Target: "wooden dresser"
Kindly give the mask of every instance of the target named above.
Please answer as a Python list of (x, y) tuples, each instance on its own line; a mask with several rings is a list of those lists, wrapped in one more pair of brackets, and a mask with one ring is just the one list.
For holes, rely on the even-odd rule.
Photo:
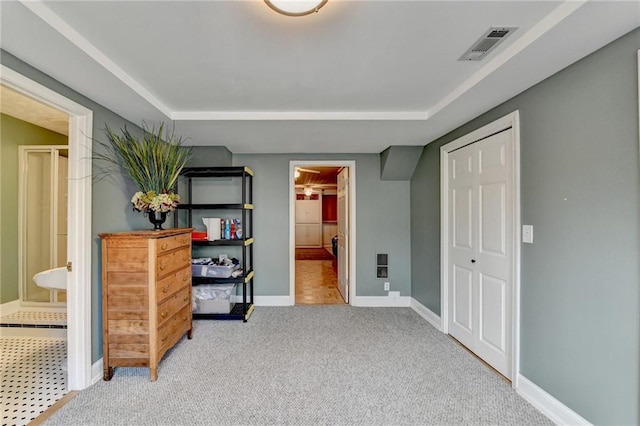
[(192, 336), (191, 272), (191, 227), (158, 231), (138, 231), (100, 234), (102, 241), (102, 300), (104, 380), (111, 380), (114, 367), (150, 367), (151, 382), (156, 380), (158, 364), (165, 353), (179, 341), (185, 332), (190, 340)]

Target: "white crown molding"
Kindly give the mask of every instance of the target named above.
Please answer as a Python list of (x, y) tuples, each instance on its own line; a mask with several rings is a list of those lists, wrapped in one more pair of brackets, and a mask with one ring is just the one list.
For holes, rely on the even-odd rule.
[(91, 58), (112, 74), (128, 87), (140, 96), (166, 116), (170, 118), (171, 114), (170, 109), (141, 84), (127, 73), (107, 56), (50, 9), (41, 0), (19, 0), (24, 6), (76, 46)]
[(420, 121), (428, 119), (428, 113), (421, 111), (311, 111), (174, 111), (170, 116), (172, 120), (181, 120), (185, 121), (198, 120), (206, 120), (215, 121), (228, 120), (237, 121), (242, 120), (261, 121), (272, 120), (276, 121), (289, 120), (312, 120), (317, 121), (322, 120), (329, 121), (334, 120), (338, 121), (359, 120), (389, 120), (394, 121), (411, 120)]
[(426, 111), (173, 111), (150, 91), (142, 85), (45, 5), (42, 0), (19, 0), (25, 7), (70, 41), (77, 47), (159, 111), (172, 120), (180, 121), (239, 121), (243, 120), (260, 121), (308, 120), (317, 121), (347, 121), (351, 120), (374, 121), (378, 120), (399, 121), (406, 120), (425, 121), (444, 109), (454, 102), (514, 57), (523, 51), (531, 44), (585, 4), (587, 0), (568, 0), (562, 3), (521, 37), (495, 57), (468, 79)]

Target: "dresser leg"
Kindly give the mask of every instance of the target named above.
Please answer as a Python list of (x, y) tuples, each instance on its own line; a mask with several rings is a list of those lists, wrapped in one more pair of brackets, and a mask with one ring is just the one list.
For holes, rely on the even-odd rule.
[(105, 367), (103, 371), (103, 380), (106, 381), (110, 381), (113, 376), (114, 369), (112, 368), (114, 367)]
[(188, 339), (192, 339), (193, 335), (193, 328), (192, 328), (187, 331), (187, 337)]
[(151, 381), (153, 382), (157, 380), (158, 374), (157, 366), (155, 367), (150, 367), (150, 371)]

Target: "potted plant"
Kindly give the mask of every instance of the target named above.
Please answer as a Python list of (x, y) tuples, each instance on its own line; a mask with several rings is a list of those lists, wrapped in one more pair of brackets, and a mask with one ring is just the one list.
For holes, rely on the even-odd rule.
[[(176, 209), (180, 201), (180, 197), (174, 190), (181, 171), (191, 156), (192, 149), (182, 145), (183, 141), (182, 137), (175, 137), (173, 133), (165, 132), (164, 123), (160, 124), (159, 128), (149, 127), (143, 122), (143, 133), (141, 138), (132, 135), (125, 126), (119, 133), (106, 126), (105, 131), (108, 143), (98, 142), (103, 148), (103, 152), (94, 154), (95, 158), (116, 166), (118, 171), (127, 175), (134, 183), (138, 189), (131, 199), (133, 209), (147, 215), (155, 230), (161, 230), (168, 213)], [(113, 173), (116, 169), (107, 169), (104, 173)]]

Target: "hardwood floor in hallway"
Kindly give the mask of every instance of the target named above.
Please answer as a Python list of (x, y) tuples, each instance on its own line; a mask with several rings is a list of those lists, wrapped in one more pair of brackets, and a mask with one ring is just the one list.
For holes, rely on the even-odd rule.
[(334, 305), (345, 304), (337, 286), (337, 260), (295, 260), (296, 282), (296, 304), (329, 305)]

